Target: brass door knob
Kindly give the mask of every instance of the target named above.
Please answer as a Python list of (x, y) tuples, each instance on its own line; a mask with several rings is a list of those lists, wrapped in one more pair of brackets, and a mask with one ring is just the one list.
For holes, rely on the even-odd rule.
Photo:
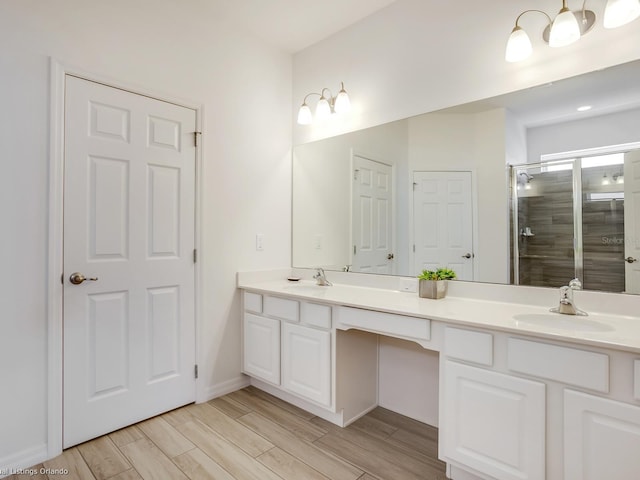
[(79, 285), (83, 283), (86, 280), (92, 281), (96, 281), (99, 279), (96, 277), (88, 278), (79, 272), (75, 272), (70, 275), (69, 279), (71, 283), (75, 285)]

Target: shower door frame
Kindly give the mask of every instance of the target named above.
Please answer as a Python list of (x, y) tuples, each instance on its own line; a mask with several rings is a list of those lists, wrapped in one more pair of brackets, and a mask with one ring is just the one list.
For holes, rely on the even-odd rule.
[[(509, 165), (511, 176), (511, 209), (513, 228), (512, 236), (513, 246), (513, 284), (520, 285), (519, 264), (519, 230), (518, 217), (517, 169), (525, 169), (532, 166), (540, 166), (555, 163), (573, 163), (573, 178), (574, 226), (574, 261), (576, 277), (582, 280), (584, 272), (584, 259), (582, 229), (582, 158), (620, 153), (626, 153), (632, 150), (640, 149), (640, 141), (621, 144), (541, 155), (540, 162)], [(580, 205), (579, 209), (575, 208), (576, 204)]]

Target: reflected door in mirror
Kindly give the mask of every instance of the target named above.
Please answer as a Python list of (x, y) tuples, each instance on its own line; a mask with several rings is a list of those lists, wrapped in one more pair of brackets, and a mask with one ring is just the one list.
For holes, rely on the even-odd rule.
[(624, 169), (625, 201), (625, 274), (625, 292), (628, 293), (640, 294), (640, 150), (635, 150), (625, 154)]
[(353, 159), (352, 222), (352, 231), (353, 245), (351, 265), (351, 270), (357, 272), (380, 273), (391, 274), (395, 273), (393, 266), (393, 219), (392, 215), (393, 185), (392, 166), (360, 156), (354, 154)]
[(444, 266), (453, 269), (460, 280), (473, 280), (473, 217), (471, 172), (458, 171), (454, 172), (441, 172), (414, 172), (414, 245), (415, 249), (414, 266), (416, 276), (424, 269), (433, 269)]

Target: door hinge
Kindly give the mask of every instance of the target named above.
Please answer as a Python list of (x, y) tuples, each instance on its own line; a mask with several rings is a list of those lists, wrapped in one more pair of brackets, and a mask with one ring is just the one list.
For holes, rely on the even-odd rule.
[(356, 180), (358, 179), (359, 169), (355, 169), (354, 172), (354, 174), (353, 179)]
[(197, 249), (194, 249), (193, 252), (193, 262), (194, 264), (197, 263)]
[(413, 246), (413, 251), (415, 254), (416, 249), (415, 244)]
[(197, 147), (199, 146), (198, 138), (201, 134), (202, 136), (202, 132), (195, 131), (194, 133), (193, 131), (194, 137), (194, 146)]
[(64, 284), (64, 271), (61, 275), (60, 280), (61, 280), (61, 284), (65, 285)]
[(353, 248), (353, 254), (356, 255), (356, 245), (354, 245)]
[(194, 365), (194, 378), (197, 379), (198, 379), (198, 365), (196, 365), (198, 364)]
[(418, 183), (417, 182), (413, 182), (413, 189), (415, 192), (417, 185), (418, 187)]

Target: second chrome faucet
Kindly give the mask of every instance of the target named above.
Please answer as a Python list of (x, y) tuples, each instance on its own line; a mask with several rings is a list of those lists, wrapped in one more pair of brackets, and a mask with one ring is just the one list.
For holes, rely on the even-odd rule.
[(569, 315), (574, 315), (587, 316), (588, 314), (576, 307), (573, 295), (574, 290), (579, 290), (583, 287), (579, 279), (576, 278), (570, 281), (569, 285), (560, 287), (560, 297), (558, 306), (550, 309), (551, 312)]

